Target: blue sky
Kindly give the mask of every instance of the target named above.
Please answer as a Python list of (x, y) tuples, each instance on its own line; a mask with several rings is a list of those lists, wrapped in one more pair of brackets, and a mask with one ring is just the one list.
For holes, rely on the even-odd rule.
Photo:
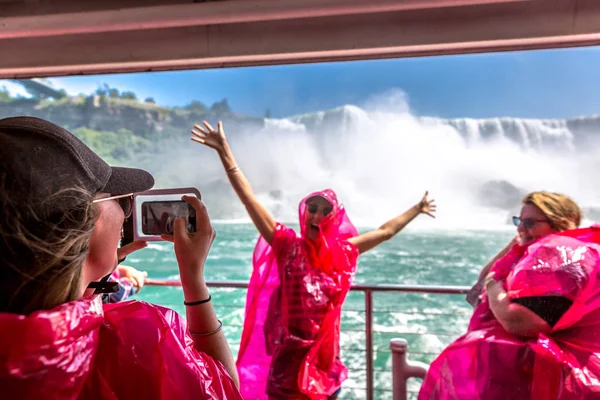
[[(414, 114), (445, 117), (471, 117), (478, 118), (502, 116), (539, 118), (568, 117), (600, 113), (600, 47), (590, 48), (417, 58), (405, 59), (243, 68), (56, 78), (50, 80), (58, 88), (65, 88), (70, 94), (91, 93), (103, 82), (123, 90), (133, 90), (139, 98), (152, 97), (161, 105), (184, 105), (195, 99), (210, 104), (226, 97), (235, 111), (252, 115), (263, 115), (268, 107), (273, 116), (281, 117), (306, 112), (327, 109), (346, 104), (362, 105), (370, 98), (393, 89), (401, 89), (406, 93)], [(0, 85), (12, 86), (1, 80)]]

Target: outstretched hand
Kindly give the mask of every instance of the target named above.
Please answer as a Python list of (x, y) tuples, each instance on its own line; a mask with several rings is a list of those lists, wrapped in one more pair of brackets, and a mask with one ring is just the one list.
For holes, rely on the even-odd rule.
[[(120, 279), (126, 278), (136, 289), (136, 294), (140, 291), (144, 285), (148, 275), (147, 271), (140, 271), (132, 267), (122, 265), (118, 265), (117, 270)], [(117, 250), (117, 255), (119, 263), (125, 260), (126, 257), (132, 253), (144, 248), (148, 246), (146, 241), (133, 241), (121, 247)]]
[(435, 214), (437, 206), (436, 207), (435, 200), (433, 199), (429, 200), (428, 197), (429, 193), (426, 190), (425, 194), (421, 200), (418, 204), (419, 212), (422, 213), (426, 214), (433, 218), (435, 218)]
[(148, 276), (147, 271), (140, 271), (134, 268), (129, 266), (119, 265), (117, 269), (120, 279), (125, 279), (129, 281), (136, 290), (135, 293), (138, 293), (143, 287), (145, 283)]
[(205, 145), (214, 149), (218, 151), (222, 151), (227, 143), (224, 131), (222, 122), (220, 121), (218, 122), (218, 126), (216, 130), (207, 122), (203, 121), (203, 126), (195, 124), (191, 132), (194, 136), (191, 137), (191, 140)]

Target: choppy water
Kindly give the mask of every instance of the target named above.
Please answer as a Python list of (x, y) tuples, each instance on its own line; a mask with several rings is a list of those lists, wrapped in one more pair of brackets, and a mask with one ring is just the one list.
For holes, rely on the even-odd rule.
[[(514, 233), (510, 231), (417, 231), (409, 228), (390, 241), (362, 256), (359, 261), (356, 283), (430, 284), (435, 285), (471, 285), (485, 262), (507, 243)], [(391, 362), (389, 350), (389, 339), (402, 336), (408, 340), (411, 360), (430, 362), (450, 342), (465, 330), (471, 310), (462, 295), (446, 295), (395, 293), (373, 293), (374, 316), (375, 380), (375, 399), (391, 399)], [(251, 224), (215, 224), (217, 236), (206, 266), (206, 279), (211, 280), (249, 280), (251, 268), (251, 256), (257, 233)], [(366, 376), (365, 371), (364, 295), (360, 292), (351, 292), (344, 306), (342, 325), (342, 357), (349, 369), (350, 378), (344, 384), (341, 399), (365, 399)], [(211, 289), (213, 301), (235, 356), (239, 344), (245, 300), (245, 289)], [(178, 278), (177, 263), (170, 243), (153, 243), (147, 248), (127, 258), (128, 265), (148, 271), (151, 278)], [(167, 287), (145, 287), (137, 297), (143, 300), (169, 306), (184, 314), (182, 289)], [(410, 382), (410, 390), (417, 391), (421, 381)]]

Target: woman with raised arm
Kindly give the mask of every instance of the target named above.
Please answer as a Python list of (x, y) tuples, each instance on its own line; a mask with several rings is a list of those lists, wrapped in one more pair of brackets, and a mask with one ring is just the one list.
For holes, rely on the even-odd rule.
[(422, 212), (432, 217), (436, 207), (426, 194), (418, 203), (403, 214), (387, 222), (378, 229), (359, 235), (333, 191), (325, 190), (308, 195), (299, 203), (300, 235), (284, 225), (277, 223), (267, 210), (258, 202), (247, 180), (238, 166), (228, 145), (221, 121), (216, 130), (204, 121), (204, 126), (194, 125), (192, 139), (216, 150), (226, 171), (229, 181), (247, 210), (260, 235), (253, 257), (253, 271), (247, 295), (245, 320), (237, 363), (243, 396), (250, 399), (335, 399), (348, 372), (341, 361), (339, 347), (341, 308), (355, 274), (357, 257), (394, 236)]

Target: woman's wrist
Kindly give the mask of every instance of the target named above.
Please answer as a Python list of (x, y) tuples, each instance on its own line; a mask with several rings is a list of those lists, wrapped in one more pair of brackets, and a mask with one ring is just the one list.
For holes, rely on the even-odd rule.
[(182, 280), (182, 287), (184, 294), (184, 300), (187, 302), (194, 302), (206, 299), (209, 297), (209, 290), (206, 284), (203, 279), (192, 282), (186, 282)]
[(219, 156), (223, 159), (230, 158), (231, 154), (231, 151), (229, 146), (227, 142), (225, 142), (221, 147), (218, 151)]
[(226, 142), (223, 147), (219, 152), (219, 156), (223, 165), (223, 167), (227, 170), (233, 167), (237, 166), (237, 164), (232, 152), (231, 151), (228, 144)]

